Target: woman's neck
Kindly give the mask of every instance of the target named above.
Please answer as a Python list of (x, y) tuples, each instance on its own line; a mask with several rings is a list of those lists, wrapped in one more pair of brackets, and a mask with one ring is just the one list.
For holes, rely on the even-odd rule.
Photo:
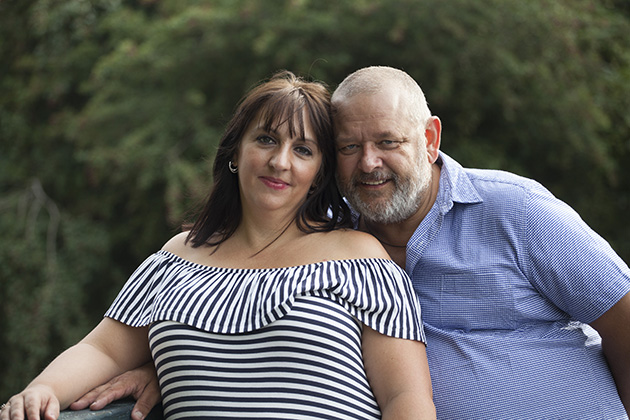
[(293, 230), (298, 231), (295, 221), (298, 209), (278, 210), (262, 210), (259, 208), (247, 208), (243, 207), (240, 223), (235, 232), (244, 240), (246, 244), (252, 248), (259, 248), (266, 245), (270, 242), (279, 240), (281, 237), (285, 237)]
[(284, 243), (298, 238), (302, 233), (297, 227), (295, 222), (296, 212), (262, 211), (243, 211), (241, 221), (232, 237), (239, 246), (250, 251), (252, 256), (257, 255), (271, 248), (275, 248)]

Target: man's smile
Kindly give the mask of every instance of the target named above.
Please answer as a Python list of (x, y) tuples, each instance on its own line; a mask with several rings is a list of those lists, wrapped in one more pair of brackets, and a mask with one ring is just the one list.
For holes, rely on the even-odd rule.
[(379, 186), (389, 181), (387, 180), (379, 180), (377, 181), (361, 181), (361, 184), (369, 186)]

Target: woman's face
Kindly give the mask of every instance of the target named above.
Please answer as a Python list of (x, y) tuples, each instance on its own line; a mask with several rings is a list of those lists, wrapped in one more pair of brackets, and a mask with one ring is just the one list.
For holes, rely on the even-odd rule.
[(322, 165), (322, 155), (309, 120), (304, 114), (304, 138), (300, 138), (299, 129), (292, 138), (289, 132), (288, 123), (283, 123), (270, 132), (264, 129), (264, 121), (258, 116), (251, 123), (242, 137), (235, 163), (238, 167), (239, 184), (243, 211), (283, 211), (292, 217), (306, 198)]

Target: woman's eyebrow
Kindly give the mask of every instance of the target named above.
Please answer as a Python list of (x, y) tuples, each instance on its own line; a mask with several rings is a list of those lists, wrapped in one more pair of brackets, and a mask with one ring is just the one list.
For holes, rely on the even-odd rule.
[(308, 137), (298, 137), (296, 140), (306, 143), (312, 143), (315, 145), (319, 144), (315, 140)]

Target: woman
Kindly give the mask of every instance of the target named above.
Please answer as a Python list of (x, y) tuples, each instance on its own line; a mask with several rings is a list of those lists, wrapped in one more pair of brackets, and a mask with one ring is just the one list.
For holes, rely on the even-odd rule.
[(214, 186), (202, 212), (190, 231), (175, 236), (135, 271), (98, 326), (79, 343), (62, 354), (21, 393), (11, 398), (0, 419), (39, 418), (40, 413), (51, 419), (86, 391), (118, 374), (144, 364), (152, 358), (157, 370), (166, 418), (372, 419), (383, 418), (435, 418), (419, 306), (407, 275), (393, 263), (374, 237), (348, 229), (349, 213), (334, 183), (335, 151), (331, 127), (329, 93), (323, 84), (303, 81), (287, 71), (256, 87), (241, 101), (221, 140), (214, 164)]

